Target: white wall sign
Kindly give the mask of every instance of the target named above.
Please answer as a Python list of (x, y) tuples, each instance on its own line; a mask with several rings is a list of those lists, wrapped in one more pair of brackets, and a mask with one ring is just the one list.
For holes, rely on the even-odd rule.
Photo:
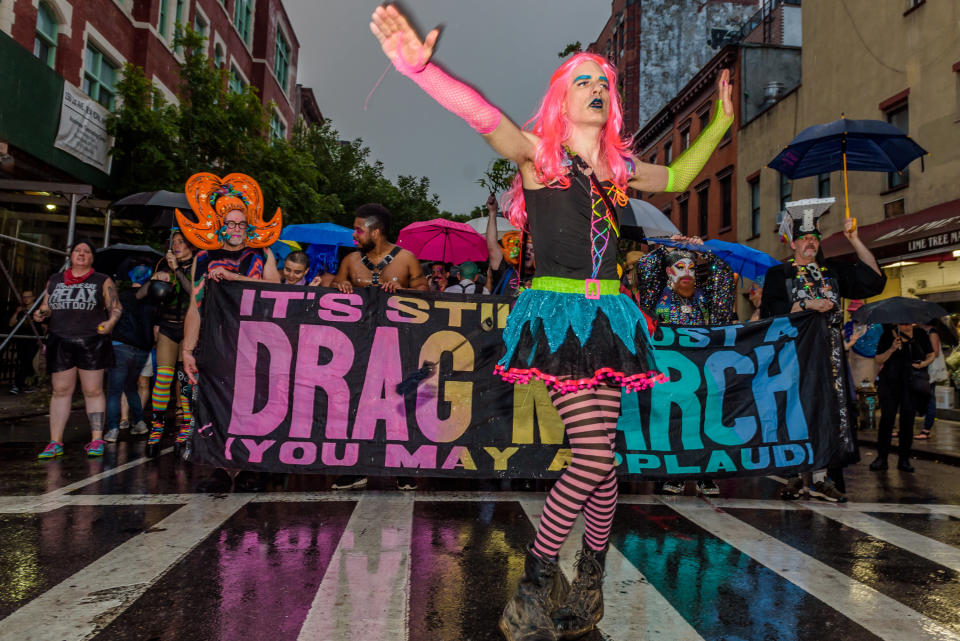
[(113, 143), (113, 138), (107, 134), (106, 127), (109, 111), (68, 83), (64, 83), (64, 90), (58, 132), (53, 146), (64, 151), (108, 174), (113, 160), (109, 153)]

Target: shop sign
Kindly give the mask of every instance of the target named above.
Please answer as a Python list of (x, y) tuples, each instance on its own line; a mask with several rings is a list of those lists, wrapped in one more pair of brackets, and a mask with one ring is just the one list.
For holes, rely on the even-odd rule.
[(938, 234), (909, 241), (906, 250), (909, 253), (919, 252), (928, 250), (948, 247), (960, 243), (960, 230), (956, 230), (951, 232)]
[(109, 152), (113, 144), (113, 138), (107, 134), (107, 120), (110, 115), (109, 111), (68, 83), (64, 83), (64, 89), (59, 126), (54, 146), (109, 175), (112, 159)]

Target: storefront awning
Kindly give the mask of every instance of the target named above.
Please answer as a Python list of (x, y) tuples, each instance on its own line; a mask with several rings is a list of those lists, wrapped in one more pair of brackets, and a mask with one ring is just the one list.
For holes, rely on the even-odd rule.
[[(960, 248), (960, 199), (939, 204), (912, 214), (892, 218), (858, 228), (859, 237), (878, 259), (913, 256), (947, 251), (953, 248)], [(853, 253), (853, 249), (842, 233), (838, 232), (825, 239), (822, 244), (823, 253), (829, 257), (841, 256)]]

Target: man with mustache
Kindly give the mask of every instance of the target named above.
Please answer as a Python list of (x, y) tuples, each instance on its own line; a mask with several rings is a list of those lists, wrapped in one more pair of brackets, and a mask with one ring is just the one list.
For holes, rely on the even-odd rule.
[[(734, 307), (736, 280), (732, 270), (724, 263), (711, 254), (695, 252), (689, 249), (672, 249), (660, 247), (637, 260), (636, 271), (642, 307), (663, 324), (674, 326), (720, 326), (736, 322)], [(707, 496), (719, 496), (719, 489), (711, 478), (700, 478), (696, 482), (697, 493)], [(668, 480), (660, 486), (662, 491), (673, 494), (683, 494), (684, 486), (683, 480)], [(702, 244), (701, 238), (675, 235), (670, 239), (694, 247)], [(698, 284), (698, 253), (703, 263), (702, 276)]]
[[(854, 219), (847, 218), (843, 233), (853, 247), (858, 259), (855, 263), (823, 259), (819, 251), (821, 236), (818, 219), (827, 213), (836, 198), (822, 198), (785, 203), (786, 214), (780, 226), (781, 238), (788, 241), (794, 253), (792, 258), (769, 269), (765, 275), (760, 310), (761, 318), (812, 310), (827, 315), (830, 328), (831, 365), (835, 389), (840, 399), (840, 431), (855, 442), (852, 432), (856, 408), (844, 384), (848, 376), (841, 332), (842, 318), (841, 298), (867, 298), (882, 293), (886, 279), (875, 258), (858, 236)], [(830, 502), (847, 502), (841, 465), (814, 472), (810, 483), (808, 474), (793, 478), (780, 495), (785, 499), (799, 499), (805, 494)], [(858, 458), (854, 442), (850, 442), (850, 459)]]

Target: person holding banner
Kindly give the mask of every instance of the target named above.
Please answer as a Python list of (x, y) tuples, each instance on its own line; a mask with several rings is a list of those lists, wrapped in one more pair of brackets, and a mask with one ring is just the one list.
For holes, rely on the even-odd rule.
[[(503, 201), (512, 224), (532, 235), (537, 264), (531, 288), (522, 290), (502, 333), (507, 347), (494, 372), (510, 383), (526, 383), (536, 379), (549, 386), (571, 447), (572, 461), (549, 493), (535, 539), (527, 550), (524, 574), (498, 625), (508, 640), (576, 639), (594, 629), (603, 614), (602, 584), (605, 558), (618, 494), (614, 441), (622, 391), (644, 389), (666, 379), (656, 368), (646, 319), (631, 298), (621, 295), (616, 263), (620, 213), (628, 206), (627, 187), (649, 192), (685, 190), (697, 175), (733, 120), (729, 71), (720, 74), (718, 108), (713, 121), (670, 168), (642, 163), (630, 152), (630, 141), (619, 136), (623, 122), (615, 68), (604, 58), (587, 52), (574, 55), (555, 71), (538, 112), (523, 131), (473, 89), (430, 61), (440, 31), (434, 29), (422, 42), (394, 4), (376, 8), (370, 27), (396, 69), (477, 131), (499, 155), (517, 164), (520, 169)], [(556, 557), (580, 513), (587, 524), (574, 580), (568, 590)]]
[[(853, 264), (832, 260), (823, 260), (820, 251), (820, 219), (834, 202), (834, 198), (818, 198), (785, 203), (786, 215), (780, 226), (781, 238), (788, 241), (795, 255), (786, 262), (772, 267), (766, 272), (759, 314), (763, 318), (807, 311), (815, 311), (826, 315), (830, 326), (830, 354), (834, 386), (839, 398), (844, 399), (840, 406), (839, 431), (848, 441), (844, 444), (850, 457), (857, 457), (854, 435), (856, 404), (846, 386), (850, 371), (843, 351), (841, 298), (865, 298), (879, 294), (885, 286), (886, 278), (873, 255), (860, 239), (853, 219), (846, 219), (843, 233), (855, 250), (858, 260)], [(830, 502), (846, 502), (842, 465), (814, 472), (811, 481), (809, 473), (790, 480), (781, 497), (789, 500), (801, 498), (805, 494)]]
[[(736, 284), (736, 277), (728, 265), (711, 253), (701, 253), (706, 269), (704, 278), (698, 272), (698, 251), (660, 246), (641, 257), (636, 264), (636, 275), (641, 306), (661, 323), (673, 326), (696, 326), (700, 327), (729, 325), (737, 321), (734, 307)], [(718, 496), (721, 490), (711, 478), (704, 477), (696, 480), (697, 493), (706, 496)], [(667, 480), (662, 483), (662, 491), (671, 494), (683, 494), (685, 483), (681, 480)], [(703, 243), (701, 238), (675, 235), (670, 240), (681, 242), (694, 247)]]
[[(191, 272), (192, 294), (184, 325), (182, 348), (183, 371), (191, 385), (197, 385), (198, 369), (194, 353), (200, 337), (201, 321), (200, 311), (207, 282), (227, 280), (257, 282), (263, 280), (279, 283), (281, 279), (274, 256), (269, 246), (278, 239), (282, 228), (282, 214), (279, 208), (268, 222), (263, 217), (263, 197), (258, 183), (246, 174), (234, 173), (221, 178), (209, 173), (197, 173), (186, 182), (185, 194), (199, 222), (193, 222), (177, 209), (175, 212), (178, 224), (187, 240), (200, 250), (195, 256)], [(222, 476), (212, 478), (211, 491), (230, 487), (233, 481)]]

